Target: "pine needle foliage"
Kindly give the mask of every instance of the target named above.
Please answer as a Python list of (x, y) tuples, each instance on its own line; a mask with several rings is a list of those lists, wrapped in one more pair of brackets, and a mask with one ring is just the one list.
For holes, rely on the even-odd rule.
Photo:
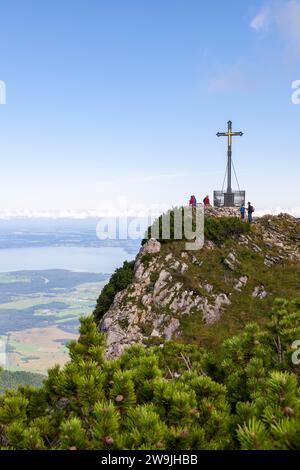
[(7, 390), (0, 398), (0, 448), (21, 450), (66, 449), (74, 450), (78, 449), (165, 449), (169, 450), (222, 449), (266, 450), (271, 449), (300, 450), (300, 407), (299, 366), (291, 359), (294, 352), (292, 343), (300, 337), (300, 303), (277, 299), (267, 324), (263, 327), (253, 324), (248, 324), (243, 333), (226, 341), (216, 358), (213, 353), (190, 345), (168, 342), (162, 347), (146, 348), (136, 345), (125, 350), (121, 357), (110, 361), (105, 358), (105, 338), (97, 329), (93, 316), (81, 319), (80, 337), (69, 344), (70, 360), (63, 368), (56, 366), (50, 369), (42, 387), (38, 388), (27, 385), (21, 386), (16, 390)]

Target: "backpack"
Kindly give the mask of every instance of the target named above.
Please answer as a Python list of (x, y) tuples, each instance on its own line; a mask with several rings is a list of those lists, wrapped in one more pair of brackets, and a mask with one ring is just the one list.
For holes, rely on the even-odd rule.
[(252, 212), (255, 212), (255, 209), (252, 205), (251, 208)]

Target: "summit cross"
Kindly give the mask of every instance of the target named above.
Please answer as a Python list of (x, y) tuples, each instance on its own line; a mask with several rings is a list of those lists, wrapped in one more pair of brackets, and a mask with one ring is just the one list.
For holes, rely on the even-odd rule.
[(232, 129), (232, 122), (228, 120), (228, 132), (224, 132), (222, 133), (218, 132), (216, 137), (228, 137), (228, 149), (227, 154), (228, 158), (227, 167), (227, 193), (232, 193), (231, 173), (232, 171), (232, 137), (239, 136), (243, 136), (243, 132), (233, 132)]

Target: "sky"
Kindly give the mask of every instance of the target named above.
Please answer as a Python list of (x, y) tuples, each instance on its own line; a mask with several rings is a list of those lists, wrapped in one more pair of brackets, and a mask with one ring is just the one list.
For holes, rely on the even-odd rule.
[(13, 215), (62, 214), (72, 216), (82, 215), (140, 213), (154, 207), (170, 207), (187, 202), (192, 193), (200, 199), (222, 187), (226, 163), (226, 140), (217, 138), (215, 133), (226, 130), (228, 119), (232, 120), (234, 131), (244, 131), (244, 136), (234, 139), (233, 156), (240, 187), (258, 210), (274, 211), (284, 209), (300, 216), (299, 184), (300, 164), (299, 153), (300, 101), (300, 52), (300, 0), (187, 0), (42, 0), (0, 0), (1, 21), (0, 38), (0, 100), (6, 104), (0, 104), (0, 214)]

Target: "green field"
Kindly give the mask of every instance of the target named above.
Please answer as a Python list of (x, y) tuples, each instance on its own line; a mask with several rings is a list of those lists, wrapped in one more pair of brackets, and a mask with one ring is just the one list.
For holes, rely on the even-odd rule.
[(106, 282), (103, 275), (95, 275), (87, 273), (72, 273), (68, 271), (63, 272), (59, 271), (57, 276), (52, 271), (7, 273), (0, 273), (0, 340), (5, 343), (6, 351), (5, 364), (0, 364), (8, 370), (14, 371), (23, 370), (34, 372), (45, 373), (48, 368), (56, 363), (63, 364), (68, 358), (66, 346), (69, 340), (77, 337), (78, 331), (79, 317), (89, 314), (93, 311), (96, 300)]

